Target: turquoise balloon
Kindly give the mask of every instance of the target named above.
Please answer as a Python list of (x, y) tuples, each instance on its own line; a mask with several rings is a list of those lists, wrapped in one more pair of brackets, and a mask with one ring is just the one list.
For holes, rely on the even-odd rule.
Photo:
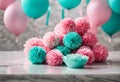
[(120, 14), (120, 0), (108, 0), (108, 2), (110, 6), (113, 11)]
[(47, 12), (49, 5), (49, 1), (47, 0), (21, 0), (21, 2), (22, 8), (25, 14), (30, 17), (36, 19), (42, 16)]
[(111, 38), (112, 36), (112, 35), (120, 31), (120, 14), (116, 13), (117, 12), (112, 11), (112, 13), (111, 17), (108, 22), (103, 25), (102, 26), (103, 31), (109, 35)]
[(58, 0), (59, 4), (64, 8), (69, 10), (74, 8), (78, 6), (81, 2), (81, 0)]
[(86, 0), (87, 5), (90, 1), (91, 0)]

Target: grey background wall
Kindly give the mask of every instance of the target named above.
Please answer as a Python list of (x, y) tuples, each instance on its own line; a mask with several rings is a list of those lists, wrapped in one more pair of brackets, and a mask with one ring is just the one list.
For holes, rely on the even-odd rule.
[[(3, 21), (4, 12), (0, 11), (0, 51), (8, 51), (13, 50), (11, 51), (17, 50), (21, 50), (23, 49), (23, 45), (28, 38), (29, 40), (29, 38), (38, 36), (42, 38), (42, 37), (45, 33), (49, 31), (53, 31), (53, 30), (55, 26), (61, 19), (61, 8), (57, 1), (58, 0), (50, 0), (50, 3), (52, 7), (51, 16), (49, 24), (49, 26), (45, 26), (45, 23), (46, 15), (45, 15), (37, 20), (35, 21), (31, 19), (30, 20), (29, 28), (22, 34), (19, 37), (19, 41), (20, 42), (16, 43), (16, 37), (12, 34), (9, 32), (8, 31), (5, 27)], [(116, 50), (116, 51), (120, 50), (120, 33), (115, 34), (112, 39), (112, 43), (109, 42), (108, 39), (109, 38), (101, 29), (100, 27), (99, 31), (98, 35), (97, 35), (101, 43), (108, 47), (109, 50)], [(65, 16), (68, 17), (70, 17), (74, 19), (80, 16), (80, 8), (82, 8), (83, 12), (83, 16), (85, 16), (86, 5), (85, 0), (82, 0), (82, 3), (76, 8), (70, 11), (69, 13), (67, 10)], [(39, 35), (36, 31), (36, 27), (39, 27)]]

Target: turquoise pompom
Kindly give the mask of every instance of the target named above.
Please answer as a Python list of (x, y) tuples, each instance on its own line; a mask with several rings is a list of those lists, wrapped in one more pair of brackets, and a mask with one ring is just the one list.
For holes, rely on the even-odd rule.
[(29, 52), (29, 56), (28, 57), (31, 63), (36, 64), (42, 64), (40, 63), (44, 62), (46, 54), (46, 51), (42, 48), (38, 46), (34, 46), (36, 47), (32, 47)]
[(68, 48), (64, 46), (58, 46), (54, 49), (59, 49), (57, 50), (61, 51), (61, 53), (65, 56), (68, 54), (70, 54), (71, 50)]
[(82, 38), (81, 37), (78, 33), (74, 32), (70, 32), (67, 34), (66, 35), (63, 40), (64, 45), (69, 48), (74, 50), (75, 49), (79, 48), (82, 42)]
[(89, 58), (86, 56), (79, 54), (70, 54), (68, 55), (63, 57), (63, 60), (66, 65), (71, 68), (83, 68), (87, 62)]

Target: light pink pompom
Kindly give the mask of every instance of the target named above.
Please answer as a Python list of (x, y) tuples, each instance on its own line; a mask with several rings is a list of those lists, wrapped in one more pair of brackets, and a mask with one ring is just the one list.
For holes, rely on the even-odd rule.
[(89, 57), (89, 59), (87, 63), (88, 64), (92, 64), (94, 62), (95, 58), (94, 54), (90, 47), (86, 46), (82, 46), (79, 50), (78, 48), (77, 54), (80, 54), (85, 55)]
[(70, 18), (66, 18), (62, 20), (61, 21), (55, 28), (55, 31), (59, 30), (59, 33), (63, 34), (67, 34), (69, 32), (77, 30), (76, 29), (76, 25), (74, 21), (75, 20), (73, 20)]
[(105, 62), (108, 56), (108, 50), (105, 46), (98, 44), (96, 45), (92, 48), (92, 49), (94, 53), (95, 57), (95, 61), (98, 62)]
[(37, 46), (44, 47), (44, 46), (41, 39), (39, 38), (32, 38), (28, 40), (27, 40), (24, 45), (24, 52), (27, 57), (29, 50), (29, 49), (33, 47), (33, 46)]
[(44, 36), (42, 41), (45, 46), (51, 49), (52, 49), (58, 45), (59, 43), (59, 39), (54, 32), (47, 32)]
[(59, 39), (60, 40), (60, 44), (63, 45), (63, 39), (65, 35), (66, 34), (64, 34), (58, 30), (54, 30), (54, 32)]
[(75, 20), (76, 26), (76, 33), (77, 31), (79, 35), (83, 36), (88, 30), (89, 28), (90, 30), (90, 26), (89, 23), (86, 18), (80, 17)]
[(51, 51), (47, 53), (46, 58), (46, 63), (49, 65), (54, 66), (58, 66), (62, 64), (63, 62), (62, 53), (58, 50), (51, 50)]
[(87, 34), (86, 32), (82, 38), (84, 46), (85, 45), (91, 47), (95, 45), (98, 41), (97, 37), (92, 33), (91, 32), (87, 32)]
[(8, 6), (14, 2), (16, 0), (0, 0), (0, 8), (1, 10), (5, 10)]

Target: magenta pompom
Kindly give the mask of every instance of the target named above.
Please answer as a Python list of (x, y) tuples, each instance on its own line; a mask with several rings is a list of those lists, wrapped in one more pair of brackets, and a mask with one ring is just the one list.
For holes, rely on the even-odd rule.
[(46, 58), (46, 63), (49, 65), (54, 66), (58, 66), (62, 64), (63, 62), (62, 54), (59, 50), (53, 49), (55, 50), (51, 50), (51, 51), (47, 53)]
[(61, 21), (55, 28), (55, 31), (59, 30), (59, 33), (66, 34), (69, 32), (77, 30), (76, 29), (76, 25), (73, 19), (69, 18), (66, 18), (62, 20)]
[(39, 38), (32, 38), (28, 40), (27, 40), (24, 45), (24, 52), (26, 56), (27, 56), (30, 49), (31, 48), (34, 46), (37, 46), (44, 47), (44, 46), (41, 39)]
[(87, 32), (87, 34), (86, 32), (82, 38), (84, 46), (85, 45), (91, 47), (95, 45), (98, 41), (97, 37), (92, 33), (91, 32)]
[(90, 25), (86, 18), (82, 17), (80, 17), (75, 20), (76, 26), (76, 33), (77, 31), (79, 35), (80, 34), (82, 37), (88, 30), (89, 28), (90, 30)]
[(108, 50), (105, 46), (98, 44), (96, 45), (92, 48), (92, 49), (95, 56), (95, 61), (98, 62), (105, 62), (108, 56)]
[(95, 58), (94, 54), (90, 47), (86, 46), (82, 46), (79, 50), (78, 48), (77, 54), (81, 54), (89, 57), (89, 59), (87, 63), (88, 64), (92, 64), (94, 62)]
[(59, 43), (59, 39), (54, 32), (47, 32), (44, 36), (42, 42), (43, 40), (43, 44), (47, 47), (51, 49), (52, 49), (58, 45)]

